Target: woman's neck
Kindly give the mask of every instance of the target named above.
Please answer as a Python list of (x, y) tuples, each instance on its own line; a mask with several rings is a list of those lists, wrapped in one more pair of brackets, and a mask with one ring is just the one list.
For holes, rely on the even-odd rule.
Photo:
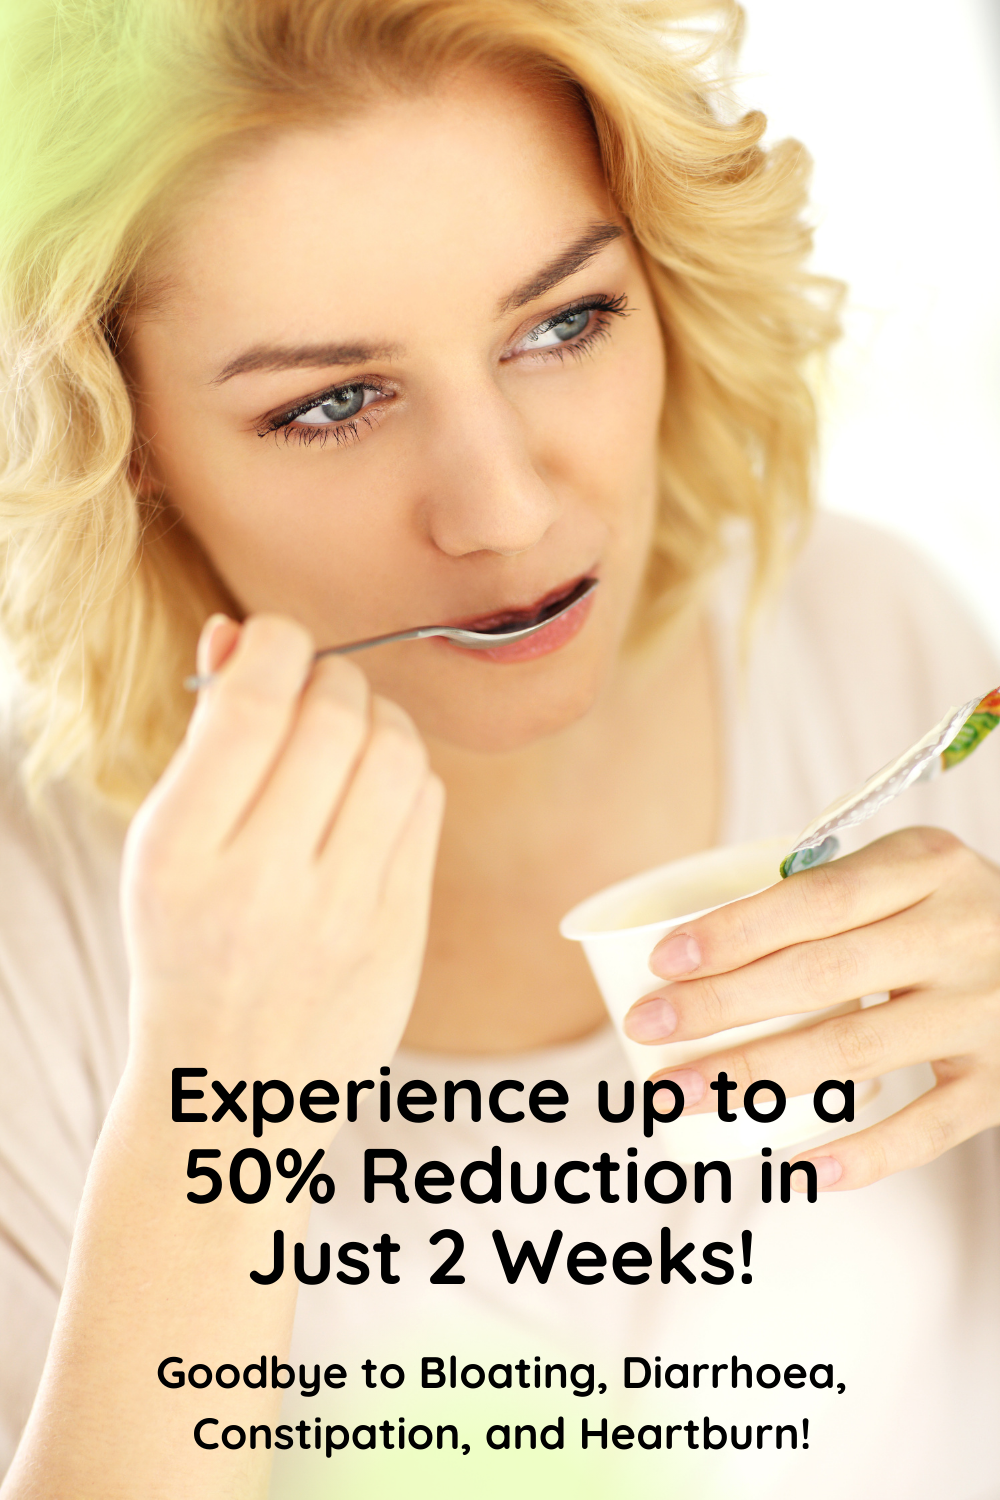
[(626, 653), (590, 713), (567, 729), (511, 754), (487, 756), (432, 743), (432, 761), (447, 786), (448, 801), (437, 869), (427, 959), (405, 1042), (410, 1047), (441, 1052), (486, 1053), (517, 1051), (565, 1042), (592, 1032), (604, 1019), (603, 1004), (578, 947), (558, 935), (558, 920), (574, 903), (612, 881), (712, 844), (719, 822), (722, 780), (716, 677), (707, 620), (701, 615), (654, 641)]

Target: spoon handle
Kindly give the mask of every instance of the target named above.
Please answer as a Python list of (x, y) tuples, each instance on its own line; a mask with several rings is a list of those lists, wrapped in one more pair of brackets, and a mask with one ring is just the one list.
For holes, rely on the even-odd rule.
[[(360, 651), (379, 645), (401, 641), (421, 639), (446, 633), (443, 629), (435, 627), (423, 627), (361, 640), (331, 647), (323, 648), (314, 653), (314, 660), (333, 655), (342, 655)], [(195, 692), (212, 684), (216, 677), (216, 673), (191, 674), (183, 680), (183, 686), (188, 691)]]
[(327, 656), (348, 654), (384, 644), (420, 639), (449, 634), (447, 627), (435, 627), (431, 626), (387, 634), (318, 650), (315, 654), (316, 660)]

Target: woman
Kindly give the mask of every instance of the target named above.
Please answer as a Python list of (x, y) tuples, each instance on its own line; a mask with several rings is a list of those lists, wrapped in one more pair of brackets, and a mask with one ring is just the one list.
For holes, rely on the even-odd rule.
[[(635, 870), (721, 842), (794, 828), (959, 700), (994, 684), (997, 665), (917, 563), (876, 536), (819, 526), (775, 593), (806, 515), (813, 418), (801, 363), (832, 337), (831, 291), (803, 272), (802, 154), (759, 151), (760, 118), (719, 121), (697, 56), (663, 29), (694, 9), (548, 0), (228, 0), (158, 9), (91, 4), (16, 11), (7, 41), (19, 67), (3, 263), (9, 391), (7, 643), (18, 670), (17, 750), (34, 805), (8, 790), (4, 983), (11, 1091), (4, 1105), (4, 1277), (14, 1314), (4, 1377), (11, 1443), (31, 1403), (61, 1289), (52, 1347), (3, 1495), (242, 1495), (275, 1494), (343, 1493), (430, 1475), (436, 1489), (613, 1490), (768, 1493), (881, 1493), (986, 1495), (995, 1467), (985, 1431), (956, 1452), (957, 1421), (990, 1411), (998, 1196), (992, 1172), (1000, 1043), (1000, 814), (993, 773), (976, 764), (913, 797), (904, 814), (941, 827), (892, 833), (840, 862), (694, 925), (652, 959), (670, 987), (632, 1012), (631, 1034), (648, 1042), (890, 989), (892, 1004), (688, 1068), (675, 1080), (697, 1110), (719, 1069), (805, 1093), (827, 1076), (870, 1078), (932, 1061), (936, 1086), (869, 1128), (807, 1152), (825, 1197), (761, 1206), (757, 1162), (734, 1168), (732, 1202), (631, 1203), (602, 1184), (670, 1148), (595, 1115), (597, 1081), (618, 1101), (625, 1070), (580, 956), (555, 935), (558, 917), (581, 896)], [(748, 1282), (500, 1277), (494, 1239), (642, 1245), (669, 1223), (676, 1242), (754, 1242)], [(313, 663), (314, 649), (420, 624), (526, 618), (593, 577), (599, 588), (530, 646), (473, 654), (433, 640)], [(588, 1197), (476, 1203), (441, 1184), (499, 1144), (504, 1162), (620, 1160)], [(391, 1090), (411, 1077), (433, 1086), (562, 1083), (567, 1120), (527, 1111), (408, 1120)], [(298, 1194), (186, 1196), (198, 1168), (260, 1146), (291, 1171), (324, 1150), (337, 1193)], [(723, 1371), (710, 1396), (624, 1391), (620, 1358), (837, 1370), (773, 1395)], [(797, 1423), (796, 1446), (644, 1443), (581, 1448), (580, 1414), (591, 1423)], [(361, 1182), (364, 1150), (432, 1163), (427, 1195)], [(507, 1454), (483, 1435), (525, 1419), (551, 1435)], [(449, 1357), (515, 1375), (434, 1386)], [(199, 630), (199, 671), (215, 675), (193, 712), (181, 686)], [(771, 599), (740, 669), (740, 619), (769, 586)], [(314, 1277), (326, 1242), (344, 1273), (300, 1287), (291, 1255)], [(448, 1252), (463, 1248), (464, 1284), (430, 1280)], [(371, 1087), (334, 1147), (351, 1079)], [(321, 1108), (294, 1107), (315, 1080), (337, 1087)], [(120, 928), (114, 904), (124, 821), (141, 800), (125, 841)], [(425, 1417), (433, 1453), (397, 1435)], [(277, 1439), (286, 1369), (291, 1442)], [(531, 1385), (548, 1360), (570, 1385)]]

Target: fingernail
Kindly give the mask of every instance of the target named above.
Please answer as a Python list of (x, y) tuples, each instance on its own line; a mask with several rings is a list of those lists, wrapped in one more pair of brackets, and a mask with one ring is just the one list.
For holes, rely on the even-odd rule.
[[(843, 1166), (836, 1158), (825, 1156), (819, 1158), (807, 1159), (816, 1171), (816, 1179), (817, 1187), (821, 1189), (834, 1185), (843, 1176)], [(806, 1192), (809, 1184), (805, 1179), (805, 1174), (792, 1174), (791, 1183), (796, 1192)]]
[(677, 1016), (673, 1006), (666, 999), (655, 999), (640, 1005), (633, 1009), (625, 1019), (624, 1030), (631, 1039), (642, 1042), (651, 1041), (668, 1037), (677, 1027)]
[(661, 941), (654, 950), (649, 962), (652, 970), (666, 979), (690, 973), (701, 964), (700, 948), (694, 938), (688, 933), (672, 933)]
[(214, 659), (217, 654), (213, 649), (216, 633), (222, 626), (235, 624), (226, 614), (218, 612), (210, 616), (205, 622), (200, 633), (197, 652), (198, 672), (204, 675), (216, 670), (220, 663)]
[(660, 1075), (653, 1081), (668, 1081), (677, 1085), (682, 1091), (685, 1107), (695, 1104), (701, 1101), (705, 1093), (705, 1082), (702, 1076), (694, 1070), (682, 1069), (674, 1072)]

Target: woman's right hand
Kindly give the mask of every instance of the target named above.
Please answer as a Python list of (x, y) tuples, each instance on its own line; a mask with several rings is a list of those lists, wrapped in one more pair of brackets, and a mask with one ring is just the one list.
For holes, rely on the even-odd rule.
[(393, 1056), (414, 1000), (423, 954), (444, 792), (409, 717), (396, 705), (370, 694), (364, 674), (342, 657), (313, 661), (314, 644), (305, 629), (286, 619), (258, 615), (241, 627), (219, 616), (206, 625), (199, 648), (199, 670), (219, 673), (201, 694), (184, 741), (129, 829), (123, 877), (123, 916), (132, 974), (131, 1071), (198, 1065), (220, 1078), (283, 1078), (293, 1087), (320, 1075), (334, 1081), (368, 1076)]
[[(63, 1297), (38, 1398), (2, 1493), (17, 1500), (56, 1495), (72, 1500), (182, 1494), (195, 1500), (266, 1493), (268, 1450), (203, 1453), (191, 1436), (206, 1411), (200, 1386), (166, 1392), (155, 1376), (165, 1354), (245, 1366), (266, 1350), (282, 1358), (288, 1346), (299, 1282), (291, 1272), (255, 1285), (250, 1271), (271, 1267), (279, 1230), (290, 1244), (305, 1240), (311, 1196), (272, 1193), (248, 1202), (225, 1190), (211, 1200), (188, 1198), (191, 1154), (216, 1156), (221, 1167), (254, 1138), (233, 1111), (209, 1127), (171, 1119), (170, 1069), (202, 1067), (233, 1091), (240, 1080), (283, 1080), (296, 1094), (307, 1081), (374, 1077), (395, 1050), (416, 991), (425, 939), (443, 792), (415, 730), (401, 709), (370, 695), (363, 674), (342, 658), (315, 663), (309, 634), (289, 620), (257, 616), (241, 627), (217, 618), (203, 632), (198, 669), (221, 671), (197, 704), (186, 739), (129, 829), (123, 877), (123, 914), (132, 975), (131, 1045), (126, 1071), (96, 1148), (77, 1222)], [(219, 1424), (278, 1420), (281, 1392), (214, 1388), (210, 1411)], [(321, 1146), (324, 1127), (296, 1116), (274, 1137), (274, 1148)]]

